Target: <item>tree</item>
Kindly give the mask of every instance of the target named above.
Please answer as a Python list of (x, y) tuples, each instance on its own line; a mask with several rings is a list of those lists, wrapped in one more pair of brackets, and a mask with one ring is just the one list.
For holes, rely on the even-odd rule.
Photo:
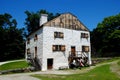
[(94, 48), (96, 48), (96, 52), (100, 54), (98, 55), (105, 56), (120, 56), (120, 51), (119, 47), (120, 49), (120, 43), (119, 45), (120, 41), (120, 14), (114, 16), (112, 16), (105, 18), (104, 19), (102, 22), (97, 25), (97, 28), (92, 31), (91, 36), (91, 41)]
[(0, 61), (2, 61), (14, 59), (23, 58), (24, 56), (24, 48), (25, 48), (24, 44), (23, 33), (23, 29), (17, 29), (17, 22), (14, 18), (13, 20), (12, 17), (10, 14), (6, 13), (4, 14), (0, 14), (0, 58), (1, 56)]
[(33, 12), (25, 11), (25, 13), (27, 16), (26, 20), (25, 18), (25, 23), (28, 34), (28, 35), (33, 32), (37, 29), (39, 28), (39, 22), (40, 14), (48, 14), (48, 21), (51, 20), (56, 17), (60, 15), (59, 13), (54, 14), (49, 12), (45, 10), (39, 10), (41, 11)]

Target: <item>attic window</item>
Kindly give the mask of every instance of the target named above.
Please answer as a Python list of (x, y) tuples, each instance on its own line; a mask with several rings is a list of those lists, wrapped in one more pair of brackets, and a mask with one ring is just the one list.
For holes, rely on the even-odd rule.
[(53, 51), (65, 51), (65, 45), (53, 45), (52, 48)]
[(88, 38), (88, 33), (81, 33), (81, 38)]
[(64, 36), (63, 32), (54, 32), (54, 38), (64, 38)]
[(38, 38), (37, 34), (35, 34), (34, 39), (34, 41), (38, 40)]

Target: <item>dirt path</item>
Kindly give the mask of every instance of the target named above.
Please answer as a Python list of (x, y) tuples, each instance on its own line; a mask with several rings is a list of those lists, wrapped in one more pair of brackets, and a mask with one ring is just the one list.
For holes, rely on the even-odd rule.
[(11, 74), (13, 75), (4, 75), (0, 76), (0, 80), (41, 80), (36, 78), (35, 78), (28, 75), (24, 75), (20, 74), (19, 75), (15, 74)]
[(65, 71), (51, 70), (49, 71), (41, 71), (37, 72), (25, 73), (14, 74), (0, 75), (0, 80), (24, 80), (22, 79), (27, 80), (41, 80), (36, 78), (30, 76), (30, 75), (37, 74), (65, 74), (63, 75), (73, 74), (71, 72)]
[(113, 63), (112, 63), (110, 67), (111, 71), (117, 74), (119, 78), (120, 76), (120, 67), (117, 63), (119, 62), (117, 61)]
[(27, 80), (41, 80), (36, 78), (30, 76), (30, 75), (37, 74), (60, 74), (65, 75), (74, 74), (81, 73), (85, 73), (99, 66), (101, 66), (107, 64), (111, 64), (112, 65), (111, 69), (113, 72), (118, 70), (117, 69), (116, 67), (119, 67), (117, 65), (115, 66), (113, 65), (117, 64), (118, 61), (114, 61), (112, 62), (105, 63), (99, 64), (98, 64), (95, 66), (91, 66), (87, 68), (85, 68), (81, 70), (78, 69), (74, 70), (57, 70), (43, 71), (36, 72), (26, 73), (13, 74), (5, 75), (0, 75), (0, 80), (24, 80), (22, 79)]

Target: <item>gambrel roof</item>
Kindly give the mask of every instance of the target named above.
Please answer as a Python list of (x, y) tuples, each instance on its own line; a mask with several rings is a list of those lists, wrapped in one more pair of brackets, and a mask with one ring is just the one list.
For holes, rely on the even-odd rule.
[(70, 29), (76, 30), (89, 31), (89, 29), (78, 19), (77, 18), (77, 17), (70, 13), (63, 13), (65, 14), (61, 14), (61, 15), (57, 17), (52, 20), (51, 20), (46, 23), (42, 25), (44, 26), (57, 27), (58, 27)]

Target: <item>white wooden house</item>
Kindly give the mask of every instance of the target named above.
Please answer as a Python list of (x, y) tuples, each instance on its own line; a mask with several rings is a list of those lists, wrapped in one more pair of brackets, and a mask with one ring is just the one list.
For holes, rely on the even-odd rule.
[(40, 21), (40, 25), (39, 29), (34, 32), (27, 37), (26, 44), (26, 60), (31, 61), (32, 61), (33, 65), (37, 65), (37, 68), (41, 69), (42, 71), (50, 69), (58, 69), (61, 67), (68, 67), (69, 69), (69, 64), (71, 63), (73, 59), (83, 57), (81, 58), (87, 57), (88, 60), (87, 61), (90, 66), (91, 64), (91, 54), (90, 37), (90, 33), (88, 29), (81, 21), (77, 19), (77, 17), (70, 13), (64, 13), (66, 14), (62, 14), (59, 16), (50, 21), (47, 21), (47, 15), (45, 14), (41, 14)]

